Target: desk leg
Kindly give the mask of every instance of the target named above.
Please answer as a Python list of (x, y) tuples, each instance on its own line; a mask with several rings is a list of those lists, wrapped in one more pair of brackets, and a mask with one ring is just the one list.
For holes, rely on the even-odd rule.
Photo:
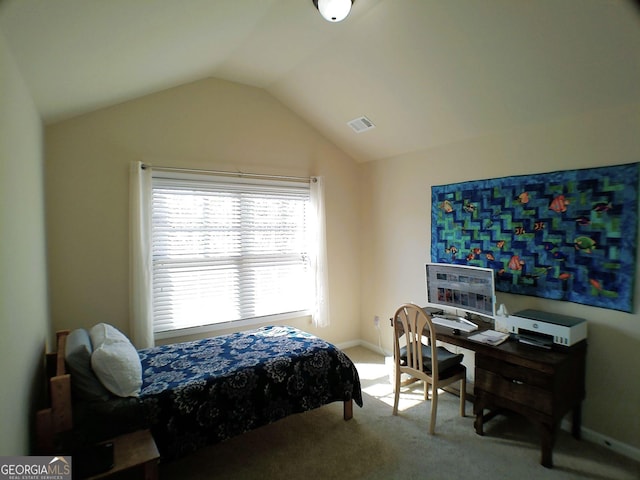
[(559, 424), (551, 425), (540, 424), (541, 442), (541, 465), (547, 468), (553, 468), (553, 463), (552, 454), (557, 435)]
[(581, 418), (582, 402), (578, 402), (578, 404), (573, 408), (572, 423), (572, 428), (571, 433), (574, 438), (580, 440), (581, 438)]
[(484, 435), (483, 429), (484, 419), (484, 409), (480, 403), (478, 398), (476, 397), (474, 404), (474, 414), (475, 416), (474, 427), (477, 435)]
[(482, 413), (478, 413), (480, 414), (476, 414), (476, 417), (474, 422), (474, 426), (476, 433), (477, 434), (482, 436), (484, 435), (483, 428), (483, 417)]

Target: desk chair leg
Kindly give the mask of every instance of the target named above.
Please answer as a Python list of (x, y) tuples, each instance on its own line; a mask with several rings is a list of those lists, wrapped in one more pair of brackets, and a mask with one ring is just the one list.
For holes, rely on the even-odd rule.
[(436, 419), (438, 402), (438, 392), (436, 388), (432, 385), (431, 406), (431, 415), (429, 432), (432, 436), (434, 434), (435, 430)]
[(400, 389), (401, 379), (401, 374), (400, 370), (396, 365), (395, 372), (395, 382), (394, 395), (394, 399), (393, 416), (397, 415), (398, 411), (398, 406)]

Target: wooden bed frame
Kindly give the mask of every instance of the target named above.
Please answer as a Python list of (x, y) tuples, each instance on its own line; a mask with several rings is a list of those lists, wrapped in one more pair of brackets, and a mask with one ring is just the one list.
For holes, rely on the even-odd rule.
[[(70, 330), (56, 331), (56, 352), (46, 354), (46, 372), (48, 380), (48, 394), (50, 407), (37, 412), (36, 419), (36, 447), (39, 454), (47, 454), (56, 453), (56, 440), (62, 435), (72, 430), (73, 424), (71, 388), (71, 375), (66, 372), (65, 358), (66, 342)], [(343, 417), (345, 421), (353, 418), (353, 400), (351, 399), (343, 402)]]
[(37, 412), (36, 419), (36, 446), (38, 453), (43, 454), (55, 453), (55, 440), (59, 435), (71, 430), (73, 425), (72, 418), (71, 387), (71, 376), (66, 372), (65, 359), (66, 340), (70, 330), (63, 330), (56, 333), (57, 352), (47, 354), (45, 367), (48, 380), (48, 398), (50, 407)]

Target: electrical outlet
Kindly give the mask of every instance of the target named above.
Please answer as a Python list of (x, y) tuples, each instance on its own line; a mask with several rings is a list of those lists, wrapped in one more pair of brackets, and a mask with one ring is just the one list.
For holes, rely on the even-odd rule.
[(374, 316), (374, 325), (377, 329), (378, 328), (380, 323), (380, 319), (378, 315)]

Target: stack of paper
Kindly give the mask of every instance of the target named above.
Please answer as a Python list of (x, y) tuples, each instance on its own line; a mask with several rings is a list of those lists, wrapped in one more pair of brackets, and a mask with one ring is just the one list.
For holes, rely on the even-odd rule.
[(471, 340), (486, 344), (495, 346), (499, 345), (505, 341), (509, 338), (509, 334), (500, 332), (493, 330), (485, 330), (478, 333), (468, 337)]

